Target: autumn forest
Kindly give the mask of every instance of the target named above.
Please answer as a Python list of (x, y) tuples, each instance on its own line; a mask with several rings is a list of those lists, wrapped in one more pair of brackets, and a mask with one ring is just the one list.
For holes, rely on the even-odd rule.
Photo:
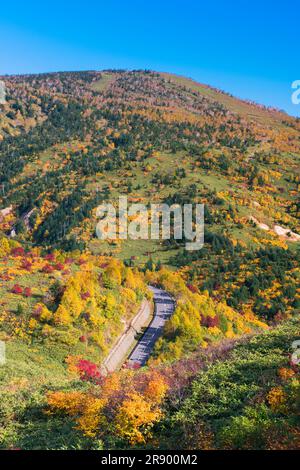
[[(7, 100), (0, 107), (0, 339), (5, 358), (0, 364), (0, 449), (95, 450), (119, 449), (288, 450), (300, 448), (299, 410), (300, 406), (299, 353), (295, 344), (300, 337), (300, 120), (276, 109), (241, 100), (220, 90), (177, 75), (146, 70), (113, 70), (2, 76)], [(144, 204), (150, 211), (150, 204), (204, 204), (204, 245), (201, 250), (187, 251), (185, 239), (177, 240), (172, 229), (169, 240), (98, 239), (96, 232), (98, 206), (105, 201), (116, 205), (119, 195), (126, 195), (129, 202)], [(157, 311), (157, 302), (149, 285), (169, 294), (175, 306), (143, 363), (130, 361), (130, 354), (145, 336)], [(119, 355), (113, 370), (103, 367), (122, 339), (128, 335), (146, 302), (151, 315), (136, 332), (130, 345)]]

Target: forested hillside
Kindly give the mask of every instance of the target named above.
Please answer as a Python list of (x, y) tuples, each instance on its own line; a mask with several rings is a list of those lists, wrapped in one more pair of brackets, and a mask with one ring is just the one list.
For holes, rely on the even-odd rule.
[[(300, 282), (300, 120), (275, 109), (240, 100), (224, 92), (183, 77), (144, 70), (108, 70), (104, 71), (68, 72), (0, 77), (6, 85), (6, 103), (0, 106), (0, 340), (6, 344), (7, 363), (0, 367), (0, 448), (178, 448), (178, 442), (187, 449), (294, 448), (299, 444), (299, 369), (290, 360), (292, 342), (299, 338)], [(205, 242), (202, 250), (186, 252), (184, 240), (176, 240), (172, 231), (170, 240), (101, 240), (96, 236), (97, 208), (102, 202), (117, 203), (118, 195), (127, 195), (129, 202), (141, 202), (150, 210), (150, 203), (205, 203)], [(151, 300), (148, 284), (160, 286), (174, 297), (176, 308), (155, 346), (146, 367), (139, 370), (125, 368), (104, 378), (99, 366), (139, 309), (144, 298)]]
[[(298, 271), (299, 221), (299, 121), (275, 110), (240, 101), (224, 93), (183, 78), (146, 71), (105, 71), (3, 77), (8, 89), (7, 104), (1, 107), (1, 206), (8, 209), (2, 214), (1, 227), (5, 234), (16, 233), (17, 239), (26, 243), (51, 248), (88, 250), (95, 254), (112, 254), (138, 266), (150, 261), (182, 267), (189, 282), (238, 308), (250, 308), (260, 315), (270, 318), (298, 307), (299, 301), (297, 290)], [(133, 202), (202, 202), (206, 204), (206, 249), (188, 255), (175, 239), (162, 244), (153, 241), (123, 241), (99, 242), (94, 229), (97, 222), (95, 210), (101, 201), (114, 201), (119, 194), (127, 194)]]

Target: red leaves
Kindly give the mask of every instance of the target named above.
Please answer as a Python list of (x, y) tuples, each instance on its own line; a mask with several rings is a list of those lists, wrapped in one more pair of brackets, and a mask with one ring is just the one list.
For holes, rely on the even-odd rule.
[(52, 261), (52, 263), (55, 259), (55, 255), (52, 253), (48, 253), (48, 254), (44, 256), (44, 259), (48, 261)]
[(16, 247), (12, 249), (10, 253), (13, 256), (23, 256), (25, 255), (25, 251), (23, 247)]
[(102, 263), (98, 266), (102, 269), (105, 269), (108, 265), (108, 263)]
[(201, 316), (201, 326), (208, 327), (206, 328), (215, 327), (219, 326), (219, 319), (217, 316), (213, 317), (207, 316), (206, 317), (202, 315)]
[(52, 273), (54, 271), (54, 267), (52, 265), (48, 264), (47, 264), (43, 266), (42, 271), (42, 272), (47, 273)]
[(15, 284), (12, 288), (11, 292), (15, 294), (21, 294), (23, 293), (23, 289), (19, 284)]
[(54, 269), (57, 270), (59, 270), (60, 271), (64, 269), (64, 265), (61, 263), (57, 263), (54, 265)]
[(65, 267), (63, 263), (59, 262), (55, 263), (55, 257), (53, 253), (49, 253), (43, 258), (46, 260), (56, 264), (48, 264), (50, 263), (45, 264), (43, 268), (42, 267), (42, 272), (47, 273), (51, 273), (55, 270), (61, 271), (65, 269)]
[(22, 268), (28, 270), (26, 271), (31, 271), (32, 265), (31, 261), (30, 261), (26, 259), (24, 259), (21, 264), (21, 266)]
[(25, 297), (31, 297), (32, 293), (31, 289), (30, 287), (26, 287), (24, 290), (24, 293)]
[(11, 292), (18, 295), (24, 294), (25, 297), (30, 297), (32, 294), (31, 288), (29, 287), (27, 287), (23, 289), (19, 284), (16, 284), (12, 287)]
[(77, 263), (80, 267), (81, 265), (86, 264), (87, 260), (80, 258), (77, 262)]
[(198, 291), (197, 287), (193, 285), (189, 284), (187, 284), (188, 289), (193, 293), (197, 293)]
[(97, 384), (100, 384), (102, 376), (101, 375), (99, 370), (99, 366), (87, 360), (83, 359), (81, 359), (77, 364), (77, 368), (79, 372), (81, 380), (86, 381), (91, 381)]

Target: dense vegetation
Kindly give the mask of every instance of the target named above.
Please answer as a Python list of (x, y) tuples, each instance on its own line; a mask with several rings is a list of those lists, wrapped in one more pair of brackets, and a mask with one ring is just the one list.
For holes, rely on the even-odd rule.
[[(6, 343), (8, 363), (0, 368), (0, 439), (2, 448), (124, 448), (131, 447), (194, 448), (294, 448), (299, 446), (299, 429), (296, 419), (299, 408), (299, 379), (297, 366), (288, 364), (292, 341), (299, 337), (300, 280), (300, 165), (300, 121), (281, 112), (239, 100), (223, 92), (182, 77), (148, 71), (107, 70), (100, 72), (72, 72), (3, 77), (7, 90), (7, 103), (0, 106), (0, 339)], [(95, 231), (97, 222), (96, 207), (104, 201), (116, 202), (119, 195), (128, 195), (129, 202), (140, 202), (150, 209), (150, 203), (205, 203), (205, 244), (202, 250), (191, 252), (185, 250), (185, 240), (176, 240), (172, 231), (170, 240), (98, 240)], [(143, 298), (150, 296), (147, 286), (150, 282), (160, 285), (175, 297), (176, 308), (155, 348), (147, 367), (140, 370), (123, 369), (105, 378), (99, 371), (99, 365), (121, 333), (137, 312)]]
[[(183, 448), (230, 449), (295, 449), (300, 445), (299, 424), (299, 368), (290, 363), (290, 355), (293, 351), (292, 346), (295, 337), (299, 335), (299, 322), (294, 320), (267, 333), (253, 337), (235, 346), (226, 359), (226, 348), (224, 344), (224, 358), (206, 366), (197, 375), (187, 389), (182, 383), (167, 408), (166, 417), (158, 431), (163, 446), (176, 448), (179, 437), (183, 440)], [(196, 356), (190, 359), (189, 369), (200, 360)]]
[(294, 338), (299, 335), (298, 321), (290, 321), (264, 334), (238, 340), (226, 339), (217, 346), (197, 350), (192, 356), (162, 367), (152, 367), (145, 371), (123, 370), (106, 378), (102, 378), (92, 362), (68, 356), (66, 369), (62, 364), (62, 358), (67, 351), (44, 348), (29, 350), (20, 343), (10, 343), (13, 358), (6, 368), (1, 368), (2, 387), (1, 394), (1, 435), (2, 447), (34, 449), (59, 449), (147, 448), (178, 449), (179, 441), (181, 449), (294, 449), (299, 446), (299, 371), (297, 366), (291, 365), (290, 360)]

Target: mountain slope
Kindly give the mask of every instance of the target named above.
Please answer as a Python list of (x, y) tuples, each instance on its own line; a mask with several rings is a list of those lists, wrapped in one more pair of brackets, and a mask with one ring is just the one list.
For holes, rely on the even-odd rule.
[[(148, 71), (107, 70), (2, 77), (7, 87), (7, 103), (0, 106), (0, 288), (1, 299), (0, 340), (7, 343), (7, 364), (1, 369), (0, 432), (1, 448), (125, 448), (145, 445), (178, 448), (178, 434), (167, 435), (166, 428), (184, 430), (184, 446), (211, 448), (280, 448), (281, 428), (292, 431), (292, 442), (284, 441), (285, 448), (294, 447), (298, 437), (293, 399), (298, 382), (295, 368), (286, 366), (292, 343), (299, 333), (300, 285), (300, 164), (300, 121), (281, 112), (239, 100), (225, 93), (183, 77)], [(205, 203), (205, 243), (203, 249), (193, 252), (185, 251), (185, 240), (175, 240), (172, 231), (170, 240), (98, 240), (95, 231), (97, 221), (96, 207), (103, 201), (117, 203), (118, 195), (127, 195), (129, 202), (152, 203)], [(104, 379), (99, 372), (99, 365), (147, 295), (147, 284), (161, 286), (176, 298), (176, 309), (156, 344), (146, 368), (139, 371), (125, 369)], [(200, 407), (203, 390), (212, 393)], [(224, 394), (218, 390), (218, 377), (225, 386)], [(287, 407), (277, 407), (281, 397)], [(200, 441), (193, 442), (194, 428)], [(254, 415), (248, 409), (255, 403)], [(209, 400), (216, 397), (218, 407)]]
[[(292, 311), (299, 303), (299, 276), (297, 254), (299, 245), (300, 121), (278, 111), (242, 101), (204, 85), (174, 75), (145, 71), (109, 71), (100, 72), (72, 72), (8, 77), (4, 77), (8, 91), (7, 104), (1, 107), (3, 140), (0, 144), (1, 202), (3, 213), (0, 228), (7, 234), (17, 234), (17, 239), (30, 245), (41, 245), (46, 249), (83, 250), (120, 257), (128, 263), (142, 267), (145, 262), (164, 263), (182, 267), (185, 276), (202, 290), (207, 289), (218, 299), (230, 301), (235, 308), (244, 305), (270, 317)], [(101, 241), (96, 238), (96, 208), (101, 201), (115, 201), (120, 194), (127, 194), (130, 201), (149, 202), (203, 202), (206, 206), (206, 247), (192, 256), (185, 253), (182, 245), (174, 240), (164, 243), (149, 240)], [(257, 305), (258, 287), (242, 285), (250, 270), (254, 285), (268, 267), (256, 265), (263, 252), (267, 263), (275, 257), (275, 263)]]

